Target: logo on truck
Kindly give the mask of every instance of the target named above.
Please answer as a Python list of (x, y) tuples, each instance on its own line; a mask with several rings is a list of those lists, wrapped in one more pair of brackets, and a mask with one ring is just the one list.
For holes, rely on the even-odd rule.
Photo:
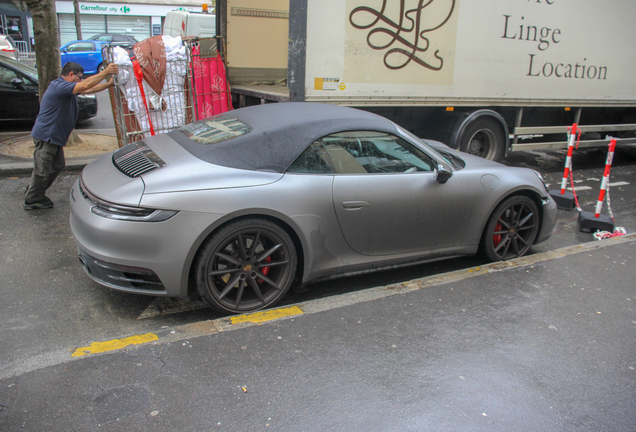
[(398, 81), (402, 83), (452, 85), (457, 31), (458, 0), (347, 0), (347, 54), (345, 58), (345, 81), (368, 82), (366, 83)]
[[(428, 69), (437, 71), (442, 69), (445, 62), (438, 49), (433, 52), (434, 61), (423, 58), (424, 54), (430, 53), (431, 43), (430, 37), (434, 37), (434, 32), (444, 26), (450, 19), (455, 9), (455, 0), (451, 0), (444, 12), (431, 20), (427, 19), (427, 9), (444, 2), (437, 0), (419, 0), (416, 7), (408, 9), (405, 0), (400, 0), (400, 11), (396, 21), (387, 14), (387, 0), (383, 0), (380, 10), (367, 6), (361, 6), (354, 9), (349, 16), (350, 24), (355, 28), (361, 30), (369, 30), (367, 37), (368, 46), (375, 50), (386, 50), (384, 57), (384, 65), (389, 69), (395, 70), (404, 68), (412, 61), (419, 65)], [(441, 22), (437, 22), (440, 18)]]

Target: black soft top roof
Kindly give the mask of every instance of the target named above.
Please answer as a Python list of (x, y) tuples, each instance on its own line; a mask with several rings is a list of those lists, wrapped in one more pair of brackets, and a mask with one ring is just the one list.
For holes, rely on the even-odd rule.
[(228, 117), (235, 118), (251, 127), (251, 131), (246, 134), (213, 144), (201, 144), (194, 141), (178, 130), (170, 132), (169, 136), (197, 158), (218, 165), (240, 169), (276, 172), (283, 172), (311, 143), (324, 136), (339, 132), (357, 130), (371, 130), (396, 134), (396, 126), (390, 121), (382, 117), (365, 111), (334, 105), (314, 103), (274, 103), (237, 109), (214, 117)]

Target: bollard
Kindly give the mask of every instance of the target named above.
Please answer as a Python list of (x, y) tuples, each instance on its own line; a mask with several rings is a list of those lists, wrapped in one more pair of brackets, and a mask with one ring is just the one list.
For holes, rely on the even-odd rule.
[(550, 190), (549, 193), (555, 201), (559, 209), (570, 211), (575, 207), (576, 200), (573, 192), (566, 191), (567, 183), (572, 166), (572, 158), (575, 142), (580, 132), (576, 123), (574, 123), (571, 128), (567, 128), (570, 132), (568, 143), (568, 152), (565, 163), (565, 167), (560, 190)]
[(614, 230), (614, 222), (610, 215), (601, 215), (604, 198), (609, 186), (609, 177), (617, 140), (612, 139), (609, 145), (607, 158), (603, 177), (600, 188), (598, 201), (596, 206), (595, 213), (582, 211), (579, 215), (578, 222), (579, 231), (584, 232), (590, 232), (598, 230), (613, 232)]

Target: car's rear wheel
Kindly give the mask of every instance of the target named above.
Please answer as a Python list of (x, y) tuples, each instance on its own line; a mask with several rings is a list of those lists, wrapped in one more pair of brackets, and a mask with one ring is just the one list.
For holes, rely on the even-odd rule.
[(539, 216), (537, 206), (533, 200), (525, 196), (514, 196), (505, 200), (495, 209), (488, 222), (482, 238), (482, 250), (491, 261), (501, 261), (520, 257), (526, 254), (533, 244), (537, 236), (539, 228)]
[(297, 263), (297, 254), (292, 240), (284, 229), (272, 222), (257, 218), (250, 218), (231, 223), (214, 234), (204, 245), (195, 262), (195, 276), (198, 292), (213, 308), (234, 313), (242, 313), (254, 311), (274, 305), (286, 294), (293, 282)]
[(106, 67), (104, 63), (103, 63), (99, 65), (97, 69), (97, 73), (98, 73), (102, 72), (105, 68)]

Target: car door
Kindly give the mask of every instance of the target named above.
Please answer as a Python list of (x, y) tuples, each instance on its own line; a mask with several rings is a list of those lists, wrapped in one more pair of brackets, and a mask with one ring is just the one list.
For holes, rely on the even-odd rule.
[[(11, 101), (8, 103), (0, 103), (0, 120), (10, 120), (33, 121), (38, 114), (39, 106), (38, 89), (37, 84), (22, 74), (4, 65), (0, 64), (0, 98), (4, 101)], [(19, 79), (23, 82), (21, 86), (17, 86), (13, 83), (15, 79)]]
[(87, 41), (77, 41), (67, 45), (61, 49), (61, 62), (63, 66), (67, 62), (74, 62), (80, 64), (84, 69), (85, 74), (96, 74), (98, 66), (102, 63), (101, 42)]
[(351, 248), (360, 254), (371, 255), (387, 255), (456, 247), (462, 244), (466, 228), (470, 219), (473, 196), (470, 185), (459, 175), (454, 176), (444, 184), (437, 181), (435, 172), (438, 162), (418, 147), (402, 138), (388, 134), (371, 131), (336, 133), (321, 140), (336, 172), (333, 185), (333, 203), (343, 236)]

